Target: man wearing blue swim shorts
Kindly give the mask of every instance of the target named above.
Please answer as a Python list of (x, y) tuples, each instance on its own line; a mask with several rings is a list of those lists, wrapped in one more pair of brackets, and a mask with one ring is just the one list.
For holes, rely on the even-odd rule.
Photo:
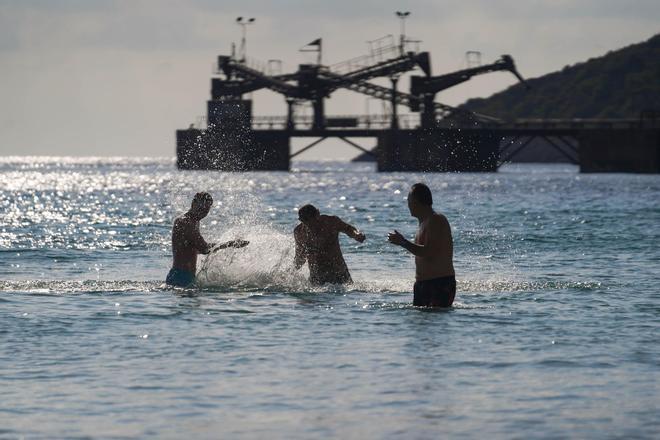
[(173, 265), (166, 278), (166, 284), (178, 287), (190, 287), (195, 281), (197, 258), (198, 254), (205, 254), (229, 247), (243, 247), (249, 242), (241, 240), (232, 241), (218, 245), (207, 243), (201, 235), (199, 228), (201, 220), (207, 216), (213, 203), (211, 195), (206, 192), (199, 192), (193, 198), (190, 210), (182, 216), (175, 219), (172, 234)]
[(411, 215), (419, 220), (419, 228), (414, 242), (407, 240), (396, 230), (388, 235), (388, 239), (391, 243), (401, 246), (415, 256), (416, 278), (414, 289), (413, 305), (431, 307), (450, 307), (454, 301), (456, 290), (456, 282), (453, 264), (453, 243), (450, 225), (446, 217), (434, 211), (432, 207), (433, 201), (430, 189), (421, 182), (413, 185), (408, 195), (408, 205)]

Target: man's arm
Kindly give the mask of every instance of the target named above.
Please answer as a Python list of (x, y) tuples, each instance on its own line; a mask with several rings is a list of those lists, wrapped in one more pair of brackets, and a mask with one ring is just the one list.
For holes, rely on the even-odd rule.
[(202, 236), (199, 230), (199, 224), (191, 226), (191, 230), (189, 240), (193, 247), (201, 254), (207, 254), (211, 252), (213, 245), (206, 242)]
[(241, 248), (247, 246), (250, 242), (245, 240), (239, 239), (238, 239), (215, 245), (211, 245), (212, 249), (211, 252), (215, 252), (222, 249), (231, 248)]
[(299, 226), (294, 230), (295, 248), (294, 265), (296, 270), (300, 269), (305, 263), (307, 259), (307, 254), (306, 249), (302, 241), (300, 226)]
[(448, 223), (446, 219), (438, 218), (432, 218), (425, 235), (425, 239), (423, 243), (414, 243), (406, 239), (397, 231), (388, 234), (388, 241), (393, 244), (398, 245), (409, 251), (413, 255), (424, 258), (432, 257), (438, 255), (441, 251), (442, 235), (445, 233), (444, 228), (448, 227)]
[(365, 235), (352, 225), (346, 223), (338, 217), (332, 217), (338, 231), (342, 232), (357, 241), (361, 243), (365, 241), (366, 237)]

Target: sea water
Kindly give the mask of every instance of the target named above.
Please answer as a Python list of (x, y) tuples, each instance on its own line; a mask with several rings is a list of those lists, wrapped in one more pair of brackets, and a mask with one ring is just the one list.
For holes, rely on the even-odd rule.
[[(660, 175), (582, 174), (566, 165), (507, 165), (497, 173), (375, 173), (373, 165), (324, 162), (294, 163), (292, 172), (231, 173), (178, 171), (171, 159), (123, 159), (3, 158), (0, 165), (0, 438), (446, 438), (657, 438), (660, 432)], [(404, 201), (411, 183), (426, 182), (434, 192), (434, 207), (449, 218), (454, 238), (458, 293), (452, 310), (431, 310), (411, 307), (414, 258), (386, 241), (387, 232), (396, 229), (411, 238), (417, 226)], [(343, 236), (340, 241), (354, 284), (313, 287), (306, 282), (307, 271), (293, 272), (293, 231), (297, 208), (310, 202), (367, 233), (363, 245)], [(200, 231), (210, 242), (242, 238), (252, 242), (245, 249), (229, 249), (199, 260), (199, 288), (171, 289), (162, 284), (171, 263), (170, 231), (173, 218), (184, 212), (197, 191), (209, 191), (216, 200)]]

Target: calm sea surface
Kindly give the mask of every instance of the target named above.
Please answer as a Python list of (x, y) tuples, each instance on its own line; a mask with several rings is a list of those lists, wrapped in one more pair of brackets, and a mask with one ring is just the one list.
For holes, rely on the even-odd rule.
[[(0, 438), (423, 438), (658, 438), (660, 427), (660, 176), (621, 174), (582, 175), (572, 166), (511, 165), (494, 174), (447, 174), (375, 173), (369, 164), (297, 163), (291, 173), (178, 172), (171, 160), (0, 158)], [(412, 307), (413, 258), (386, 242), (386, 232), (395, 228), (411, 238), (417, 225), (404, 203), (407, 190), (415, 181), (426, 181), (434, 191), (435, 208), (446, 214), (453, 228), (458, 286), (456, 305), (451, 311), (431, 311)], [(340, 238), (355, 284), (314, 288), (305, 282), (305, 273), (292, 273), (292, 234), (298, 206), (312, 201), (324, 212), (339, 215), (368, 234), (364, 244)], [(162, 284), (171, 261), (170, 228), (174, 216), (186, 210), (195, 191), (209, 190), (217, 200), (201, 231), (211, 241), (245, 237), (252, 245), (199, 259), (201, 287), (191, 290), (172, 290)]]

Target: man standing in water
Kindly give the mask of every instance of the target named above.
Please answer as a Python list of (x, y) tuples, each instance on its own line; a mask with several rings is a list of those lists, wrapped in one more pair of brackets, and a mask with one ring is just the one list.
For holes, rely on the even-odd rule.
[(450, 225), (445, 216), (434, 211), (432, 207), (432, 195), (429, 187), (421, 183), (417, 183), (412, 186), (407, 199), (410, 212), (412, 216), (418, 218), (419, 226), (414, 243), (407, 240), (397, 231), (388, 234), (389, 242), (404, 248), (415, 256), (416, 274), (416, 281), (414, 285), (414, 293), (413, 306), (450, 307), (453, 303), (456, 291), (456, 283), (453, 262), (453, 243)]
[(229, 247), (242, 247), (248, 245), (247, 241), (239, 240), (227, 242), (217, 246), (212, 243), (207, 243), (201, 235), (199, 228), (200, 221), (207, 216), (213, 203), (211, 195), (206, 192), (199, 192), (193, 198), (190, 210), (182, 216), (175, 219), (172, 234), (173, 265), (166, 278), (166, 284), (179, 287), (188, 287), (194, 283), (198, 254), (205, 254)]
[(315, 206), (309, 204), (299, 208), (298, 215), (301, 222), (294, 230), (295, 246), (294, 264), (296, 269), (300, 269), (307, 261), (310, 272), (310, 282), (319, 285), (326, 283), (333, 283), (340, 284), (353, 282), (341, 251), (338, 238), (338, 233), (342, 232), (361, 243), (366, 239), (365, 235), (352, 226), (344, 222), (337, 216), (321, 215), (319, 211)]

